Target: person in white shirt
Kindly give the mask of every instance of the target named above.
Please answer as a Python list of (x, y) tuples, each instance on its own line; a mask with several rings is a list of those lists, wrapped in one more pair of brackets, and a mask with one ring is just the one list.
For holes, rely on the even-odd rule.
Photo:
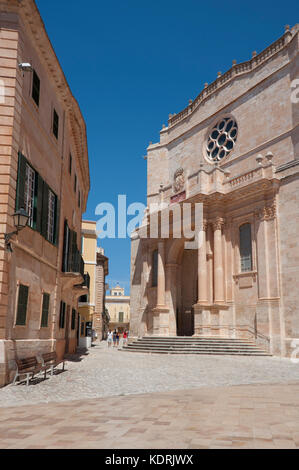
[(107, 338), (107, 341), (108, 347), (111, 347), (113, 339), (113, 332), (112, 334), (111, 330), (109, 330)]

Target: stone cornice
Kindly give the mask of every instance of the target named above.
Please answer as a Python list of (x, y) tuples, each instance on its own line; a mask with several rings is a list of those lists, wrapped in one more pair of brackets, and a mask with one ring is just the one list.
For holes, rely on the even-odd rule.
[[(170, 115), (168, 122), (168, 129), (172, 127), (192, 114), (200, 105), (204, 100), (220, 90), (222, 87), (235, 80), (236, 77), (247, 74), (267, 61), (280, 51), (285, 48), (292, 38), (293, 39), (298, 32), (298, 25), (295, 25), (291, 32), (287, 26), (285, 34), (265, 49), (259, 55), (253, 54), (253, 58), (248, 61), (238, 64), (234, 62), (232, 67), (223, 75), (220, 74), (216, 80), (209, 85), (206, 84), (205, 88), (200, 93), (192, 103), (191, 99), (189, 105), (178, 114)], [(167, 130), (167, 128), (162, 130)]]
[(87, 197), (90, 187), (90, 181), (88, 153), (86, 129), (86, 125), (79, 106), (71, 91), (63, 71), (47, 33), (44, 24), (34, 0), (0, 0), (0, 9), (3, 11), (14, 12), (18, 14), (21, 19), (27, 34), (35, 46), (41, 61), (44, 65), (53, 84), (56, 90), (57, 96), (66, 112), (67, 120), (69, 129), (73, 137), (77, 158), (81, 172), (85, 195), (84, 211), (86, 207)]

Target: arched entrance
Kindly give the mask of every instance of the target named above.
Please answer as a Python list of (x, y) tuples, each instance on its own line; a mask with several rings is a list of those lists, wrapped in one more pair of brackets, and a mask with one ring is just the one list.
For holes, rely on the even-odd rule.
[(168, 262), (177, 264), (176, 281), (176, 293), (173, 305), (175, 309), (177, 332), (177, 336), (190, 336), (194, 335), (194, 316), (193, 305), (197, 302), (198, 294), (197, 285), (198, 287), (198, 261), (197, 250), (184, 249), (184, 240), (177, 240), (173, 241), (168, 254)]

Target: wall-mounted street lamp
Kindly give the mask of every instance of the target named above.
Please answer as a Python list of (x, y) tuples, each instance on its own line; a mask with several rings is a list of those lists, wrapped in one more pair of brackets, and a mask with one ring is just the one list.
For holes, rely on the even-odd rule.
[(19, 63), (18, 65), (21, 71), (22, 70), (24, 72), (29, 72), (33, 71), (33, 69), (30, 63)]
[(13, 216), (14, 220), (14, 224), (16, 228), (16, 231), (9, 233), (5, 234), (5, 243), (6, 249), (12, 252), (11, 244), (10, 243), (10, 239), (20, 231), (27, 226), (29, 220), (29, 216), (27, 212), (22, 208), (21, 207)]

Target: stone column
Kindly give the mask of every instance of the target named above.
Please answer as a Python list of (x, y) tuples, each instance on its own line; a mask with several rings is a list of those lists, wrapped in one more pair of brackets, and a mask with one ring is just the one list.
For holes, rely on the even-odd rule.
[(158, 242), (158, 270), (157, 291), (157, 307), (164, 307), (165, 305), (165, 245), (164, 240), (162, 240)]
[(157, 300), (156, 307), (152, 310), (153, 314), (153, 331), (155, 335), (164, 336), (169, 336), (169, 309), (166, 305), (166, 287), (165, 264), (165, 243), (163, 239), (158, 242), (158, 259), (157, 294)]
[(141, 337), (145, 336), (147, 334), (148, 324), (147, 312), (148, 298), (148, 292), (149, 270), (149, 253), (147, 244), (144, 241), (142, 251), (142, 267), (141, 284), (141, 288), (140, 295), (141, 293), (140, 306), (139, 325), (138, 336)]
[(225, 221), (221, 217), (217, 217), (213, 224), (214, 234), (214, 303), (224, 304), (224, 300), (223, 275), (224, 275), (223, 270), (222, 242), (222, 227)]
[(275, 200), (267, 204), (260, 210), (256, 214), (258, 220), (257, 239), (258, 295), (258, 300), (256, 312), (257, 314), (256, 326), (258, 331), (270, 337), (270, 353), (275, 355), (284, 353), (284, 345), (282, 339), (284, 332), (282, 328), (283, 322), (281, 316), (280, 296), (278, 278), (279, 267), (278, 260), (277, 235), (276, 222), (276, 203)]
[(197, 304), (208, 303), (207, 282), (207, 258), (206, 241), (207, 221), (203, 221), (203, 228), (199, 235), (198, 260), (198, 295)]
[(177, 307), (177, 284), (176, 280), (177, 274), (177, 264), (166, 264), (166, 301), (169, 308), (169, 336), (176, 336), (177, 334), (176, 309)]

